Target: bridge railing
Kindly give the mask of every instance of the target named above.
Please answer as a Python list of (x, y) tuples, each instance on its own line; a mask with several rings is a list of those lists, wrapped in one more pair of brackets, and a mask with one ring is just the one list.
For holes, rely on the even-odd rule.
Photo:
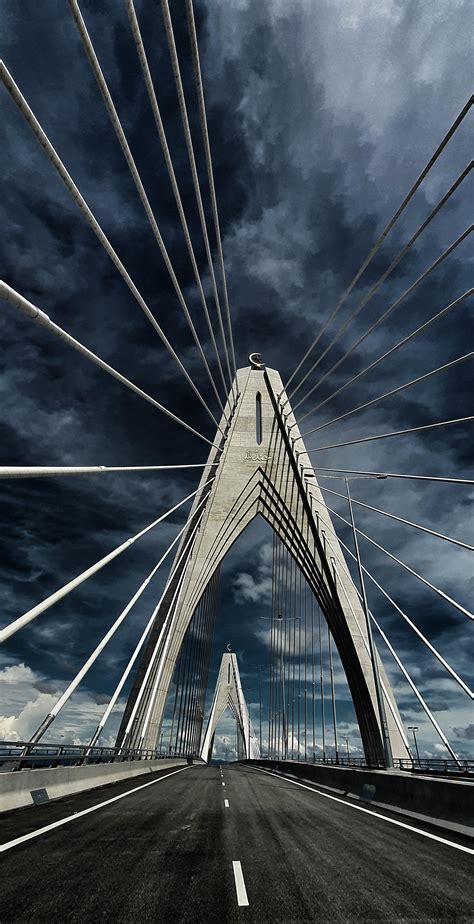
[[(52, 768), (60, 766), (76, 766), (129, 761), (136, 760), (176, 759), (176, 755), (162, 752), (158, 749), (125, 749), (113, 747), (80, 745), (47, 743), (38, 743), (33, 745), (29, 742), (15, 741), (0, 741), (0, 772), (40, 768)], [(189, 755), (178, 755), (183, 758)]]
[[(414, 758), (394, 759), (394, 769), (412, 772), (448, 775), (474, 775), (474, 758), (460, 759), (456, 761), (452, 759), (434, 758)], [(313, 764), (366, 769), (385, 769), (385, 761), (368, 760), (364, 757), (351, 757), (339, 755), (338, 757), (310, 757), (304, 759), (300, 757), (284, 759), (287, 761), (299, 763), (304, 762)], [(272, 758), (282, 760), (284, 758)]]
[(430, 758), (414, 758), (410, 759), (395, 759), (394, 764), (396, 769), (405, 770), (416, 772), (423, 772), (449, 774), (474, 774), (474, 759), (459, 759), (456, 761), (452, 759)]

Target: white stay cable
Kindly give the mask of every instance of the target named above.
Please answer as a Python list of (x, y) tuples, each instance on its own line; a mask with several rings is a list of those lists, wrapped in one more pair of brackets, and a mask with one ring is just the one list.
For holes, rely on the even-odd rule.
[(180, 577), (172, 597), (168, 614), (159, 639), (161, 641), (166, 632), (163, 649), (160, 658), (156, 674), (139, 738), (138, 747), (141, 748), (150, 720), (163, 670), (165, 657), (169, 646), (174, 617), (178, 607), (181, 597), (181, 593), (183, 588), (186, 569), (185, 567)]
[[(157, 606), (154, 608), (150, 618), (147, 623), (128, 663), (116, 687), (92, 738), (89, 745), (90, 749), (94, 746), (98, 739), (114, 707), (137, 658), (153, 625), (164, 595), (186, 551), (186, 545), (178, 559), (167, 580), (164, 591)], [(163, 559), (170, 553), (189, 525), (191, 519), (188, 519), (168, 548)], [(192, 513), (192, 518), (202, 505), (206, 503), (207, 498), (205, 498)], [(192, 537), (200, 524), (202, 513), (192, 533)]]
[(192, 0), (186, 0), (186, 6), (194, 72), (198, 99), (200, 119), (210, 193), (214, 225), (217, 244), (223, 291), (227, 317), (228, 331), (234, 374), (236, 374), (236, 364), (231, 315), (229, 300), (218, 211), (208, 127), (198, 44)]
[[(469, 551), (474, 551), (474, 546), (446, 535), (438, 532), (414, 522), (393, 514), (381, 509), (351, 498), (352, 503), (369, 510), (395, 520), (405, 525), (413, 527), (434, 537), (454, 544)], [(345, 500), (346, 496), (329, 488), (324, 485), (319, 485), (320, 489)]]
[[(423, 281), (471, 234), (474, 229), (474, 224), (467, 228), (465, 232), (460, 236), (416, 279), (414, 283), (399, 296), (374, 322), (365, 333), (358, 337), (349, 348), (330, 368), (293, 408), (293, 412), (316, 390), (320, 387), (327, 378), (334, 373), (345, 360), (381, 325), (418, 286)], [(354, 381), (353, 379), (344, 384), (322, 403), (326, 403), (333, 397)], [(319, 404), (317, 408), (323, 405)]]
[[(344, 441), (344, 442), (306, 449), (304, 453), (310, 453), (345, 447), (362, 443), (414, 433), (451, 425), (463, 424), (474, 420), (474, 416), (471, 415), (466, 417), (438, 422), (417, 427), (368, 436), (352, 440)], [(301, 453), (296, 452), (297, 456)]]
[(474, 479), (467, 479), (420, 475), (388, 472), (378, 472), (358, 470), (348, 470), (314, 466), (314, 470), (322, 473), (317, 477), (325, 477), (324, 472), (329, 472), (338, 473), (342, 479), (347, 474), (362, 476), (373, 477), (377, 479), (384, 479), (388, 478), (414, 480), (458, 484), (474, 484)]
[(369, 615), (401, 671), (420, 703), (422, 707), (443, 743), (456, 762), (459, 763), (458, 758), (431, 711), (419, 690), (406, 669), (397, 653), (391, 644), (389, 640), (370, 610)]
[(434, 646), (421, 631), (404, 612), (371, 574), (364, 567), (364, 571), (372, 582), (392, 605), (423, 642), (444, 668), (467, 695), (474, 700), (474, 693)]
[[(443, 742), (456, 761), (457, 761), (457, 756), (453, 750), (418, 689), (382, 629), (369, 609), (368, 611), (370, 617), (377, 628), (395, 660), (423, 708), (426, 714)], [(397, 725), (402, 734), (405, 745), (409, 751), (405, 731), (401, 726), (390, 698), (382, 681), (381, 680), (384, 694)], [(349, 599), (345, 591), (344, 585), (339, 576), (339, 580), (360, 631), (360, 627)], [(339, 575), (336, 565), (334, 565), (335, 572)], [(364, 637), (361, 632), (362, 637), (365, 641)], [(366, 645), (367, 650), (369, 645)]]
[[(443, 599), (449, 603), (455, 608), (472, 620), (474, 619), (474, 614), (470, 612), (443, 591), (434, 585), (404, 562), (395, 556), (356, 526), (357, 533), (362, 536), (381, 551), (407, 571), (417, 578)], [(326, 503), (326, 509), (351, 528), (350, 522)]]
[(204, 468), (208, 466), (217, 466), (217, 462), (194, 464), (147, 466), (106, 466), (102, 465), (94, 466), (0, 466), (0, 478), (12, 479), (88, 474), (98, 474), (124, 472), (141, 472)]
[[(168, 611), (143, 678), (141, 685), (133, 706), (125, 731), (122, 747), (124, 747), (129, 736), (141, 702), (148, 684), (151, 675), (156, 666), (156, 662), (168, 627), (172, 604), (170, 604)], [(195, 536), (200, 523), (201, 517), (199, 520), (186, 542), (174, 567), (169, 577), (164, 590), (155, 608), (153, 616), (156, 617), (163, 602), (173, 579), (185, 555), (186, 555), (186, 561), (178, 582), (177, 588), (184, 577), (193, 546)]]
[(130, 538), (66, 584), (21, 616), (16, 619), (0, 631), (0, 643), (5, 641), (18, 631), (72, 591), (78, 586), (117, 557), (144, 535), (169, 516), (212, 482), (215, 478), (211, 479), (190, 494), (138, 533)]
[[(167, 0), (162, 0), (161, 4), (178, 97), (182, 121), (198, 209), (212, 286), (218, 317), (220, 330), (224, 348), (229, 379), (234, 383), (234, 377), (232, 373), (227, 342), (223, 322), (219, 296), (214, 270), (205, 215), (191, 134), (179, 64), (171, 17)], [(231, 385), (234, 391), (234, 384)]]
[[(334, 557), (332, 561), (334, 572), (342, 589), (353, 618), (355, 622), (361, 639), (371, 662), (372, 658), (369, 644), (367, 639), (363, 632), (358, 619), (336, 565)], [(407, 750), (410, 753), (405, 731), (397, 713), (397, 710), (394, 705), (382, 677), (379, 678), (383, 696), (387, 704)], [(375, 648), (375, 656), (379, 662), (380, 657), (378, 652)]]
[(0, 60), (0, 79), (31, 128), (65, 185), (77, 204), (108, 255), (118, 270), (123, 279), (142, 310), (195, 393), (203, 401), (198, 390), (178, 355), (174, 349), (134, 283), (70, 175), (63, 164), (54, 148), (10, 74), (4, 63)]
[(226, 382), (212, 323), (198, 268), (184, 209), (163, 124), (152, 78), (134, 6), (133, 0), (127, 0), (127, 8), (132, 31), (148, 94), (167, 169), (180, 219), (200, 298), (217, 362), (225, 393), (227, 394), (232, 385), (232, 381)]
[(345, 413), (322, 424), (317, 427), (303, 433), (297, 440), (303, 438), (352, 415), (373, 405), (384, 399), (400, 392), (439, 373), (454, 367), (458, 364), (474, 357), (474, 350), (467, 353), (426, 373), (371, 400), (346, 412)]
[[(191, 316), (185, 300), (147, 195), (114, 103), (80, 10), (77, 0), (69, 0), (70, 8), (87, 56), (90, 66), (98, 85), (115, 132), (144, 209), (158, 245), (189, 328), (204, 365), (222, 412), (224, 408)], [(196, 392), (200, 398), (201, 402), (212, 418), (216, 426), (220, 429), (218, 422), (201, 396)]]
[[(420, 334), (426, 331), (432, 324), (446, 316), (449, 312), (456, 308), (474, 293), (474, 289), (471, 288), (434, 315), (380, 356), (347, 381), (320, 403), (312, 408), (299, 418), (300, 423), (309, 415), (314, 413), (329, 402), (338, 394), (350, 385), (357, 381), (402, 347), (408, 344)], [(331, 373), (329, 373), (320, 380), (320, 384)], [(294, 413), (297, 408), (293, 408)]]
[[(451, 666), (443, 657), (405, 612), (399, 606), (365, 566), (362, 565), (363, 570), (369, 579), (402, 617), (439, 662), (455, 681), (471, 699), (474, 699), (474, 693)], [(326, 522), (325, 526), (332, 534), (336, 540), (354, 561), (357, 561), (356, 557), (351, 550), (331, 527)], [(344, 567), (345, 573), (348, 579), (355, 588), (359, 598), (360, 594), (353, 580), (345, 560), (338, 557)], [(328, 545), (336, 556), (336, 551), (328, 538), (327, 539)], [(314, 503), (315, 499), (309, 495)]]
[(346, 301), (365, 270), (382, 245), (385, 239), (413, 197), (418, 188), (439, 157), (442, 152), (469, 111), (474, 101), (474, 96), (471, 96), (443, 138), (439, 145), (398, 208), (389, 221), (366, 258), (349, 285), (343, 293), (333, 311), (327, 319), (319, 333), (306, 352), (286, 383), (286, 389), (288, 393), (288, 386), (297, 374), (323, 335), (325, 331)]
[(431, 211), (428, 216), (409, 240), (391, 262), (388, 268), (371, 288), (368, 293), (360, 302), (344, 323), (336, 332), (328, 345), (319, 356), (297, 386), (290, 395), (288, 399), (296, 392), (321, 362), (333, 346), (359, 315), (389, 276), (426, 228), (472, 170), (474, 161), (471, 161), (459, 176), (446, 193)]
[(146, 589), (180, 535), (179, 533), (172, 544), (166, 551), (143, 582), (107, 632), (55, 704), (37, 730), (30, 739), (30, 743), (36, 743), (40, 740), (90, 669), (125, 619), (137, 601)]
[(125, 377), (51, 320), (47, 314), (27, 300), (4, 282), (0, 280), (0, 296), (29, 318), (60, 338), (102, 369), (164, 413), (174, 421), (210, 445), (219, 448), (217, 444), (212, 442), (178, 417), (172, 412)]

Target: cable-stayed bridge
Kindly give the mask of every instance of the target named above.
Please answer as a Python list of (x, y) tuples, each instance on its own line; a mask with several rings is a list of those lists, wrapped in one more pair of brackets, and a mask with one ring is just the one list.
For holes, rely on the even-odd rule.
[[(192, 343), (192, 358), (165, 330), (50, 140), (5, 62), (0, 63), (1, 92), (14, 104), (161, 343), (161, 355), (181, 376), (187, 413), (178, 413), (164, 396), (150, 394), (27, 298), (28, 280), (0, 282), (3, 312), (21, 316), (26, 342), (33, 324), (62, 342), (66, 362), (71, 349), (106, 375), (153, 408), (160, 426), (185, 430), (197, 454), (155, 465), (29, 465), (1, 465), (3, 481), (159, 473), (196, 475), (192, 489), (156, 517), (143, 509), (143, 526), (0, 628), (0, 641), (14, 658), (18, 639), (48, 619), (50, 610), (97, 575), (107, 581), (107, 568), (145, 537), (172, 523), (172, 540), (103, 635), (91, 638), (89, 655), (28, 734), (0, 742), (0, 806), (4, 809), (2, 843), (7, 874), (3, 920), (88, 920), (107, 913), (117, 920), (378, 920), (466, 920), (472, 912), (469, 865), (472, 861), (474, 760), (459, 754), (423, 690), (422, 678), (407, 667), (377, 610), (387, 606), (469, 704), (474, 697), (468, 681), (420, 626), (406, 586), (407, 574), (419, 584), (429, 606), (440, 603), (447, 624), (451, 615), (473, 621), (461, 587), (458, 600), (411, 561), (390, 549), (393, 524), (406, 528), (408, 549), (417, 536), (429, 537), (460, 556), (474, 551), (466, 539), (384, 508), (384, 486), (400, 482), (419, 492), (442, 486), (467, 494), (474, 480), (443, 473), (380, 470), (359, 460), (378, 442), (430, 438), (431, 433), (465, 434), (474, 416), (438, 417), (436, 384), (447, 374), (469, 368), (474, 353), (468, 349), (388, 389), (382, 386), (366, 401), (338, 396), (444, 320), (457, 325), (474, 291), (453, 292), (450, 300), (388, 348), (367, 353), (366, 341), (470, 239), (473, 226), (458, 229), (457, 237), (394, 299), (362, 328), (359, 318), (431, 225), (464, 191), (473, 166), (467, 163), (379, 274), (378, 253), (471, 112), (472, 98), (463, 106), (377, 239), (285, 381), (260, 352), (239, 356), (239, 335), (233, 324), (193, 3), (185, 0), (191, 64), (201, 135), (193, 134), (182, 61), (167, 0), (162, 0), (163, 19), (205, 258), (200, 268), (190, 229), (190, 203), (182, 197), (176, 164), (183, 152), (172, 151), (162, 118), (145, 39), (132, 0), (126, 2), (130, 27), (193, 275), (198, 309), (191, 302), (167, 247), (79, 4), (69, 0), (73, 20), (169, 278)], [(212, 686), (211, 659), (218, 621), (227, 602), (220, 590), (220, 575), (235, 543), (259, 517), (272, 535), (268, 572), (271, 603), (263, 630), (267, 661), (251, 668), (228, 646)], [(358, 414), (419, 387), (432, 389), (431, 418), (396, 429), (334, 439), (319, 431), (338, 425), (337, 433)], [(93, 734), (80, 742), (58, 743), (54, 730), (91, 671), (107, 663), (107, 701)], [(129, 650), (124, 670), (114, 672), (104, 659), (138, 603), (154, 586), (155, 574), (163, 580), (153, 606)], [(437, 758), (420, 755), (415, 726), (405, 726), (405, 706), (396, 702), (401, 678), (439, 747)], [(338, 715), (340, 677), (350, 695), (362, 747), (355, 754)], [(362, 512), (384, 521), (387, 546), (359, 524)], [(347, 449), (343, 467), (319, 465), (320, 453)], [(384, 564), (380, 574), (367, 566), (366, 549), (376, 548)], [(231, 715), (232, 730), (223, 749), (217, 735), (223, 717)], [(353, 495), (361, 481), (374, 485), (370, 503)], [(385, 585), (386, 568), (400, 576), (397, 597)], [(355, 354), (363, 367), (353, 375), (338, 371)], [(120, 710), (120, 725), (112, 743), (109, 728)], [(232, 763), (222, 761), (231, 739)]]

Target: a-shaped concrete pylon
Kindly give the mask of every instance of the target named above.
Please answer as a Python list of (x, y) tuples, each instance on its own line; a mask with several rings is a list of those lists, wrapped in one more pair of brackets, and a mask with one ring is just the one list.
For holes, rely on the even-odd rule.
[(248, 759), (260, 757), (260, 745), (255, 735), (248, 708), (243, 693), (236, 654), (232, 653), (224, 653), (222, 659), (206, 730), (201, 750), (201, 758), (207, 762), (211, 760), (215, 733), (217, 725), (225, 711), (229, 709), (235, 717), (242, 741), (245, 758)]
[[(190, 558), (178, 571), (159, 609), (130, 694), (117, 739), (117, 745), (154, 748), (159, 737), (169, 691), (185, 634), (198, 604), (214, 573), (233, 544), (258, 514), (265, 519), (291, 554), (320, 605), (329, 626), (340, 656), (351, 693), (366, 757), (370, 763), (384, 761), (384, 751), (374, 678), (363, 608), (351, 578), (325, 502), (278, 372), (254, 366), (239, 370), (236, 379), (237, 403), (230, 396), (226, 412), (232, 417), (228, 426), (224, 417), (220, 423), (225, 434), (219, 451), (212, 450), (201, 480), (202, 491), (197, 494), (188, 532), (184, 535), (175, 560), (197, 523), (203, 498), (207, 500)], [(380, 674), (385, 704), (387, 732), (394, 758), (407, 757), (408, 743), (388, 677), (380, 663)], [(160, 633), (174, 607), (166, 641), (159, 649)], [(177, 583), (182, 579), (176, 602)]]

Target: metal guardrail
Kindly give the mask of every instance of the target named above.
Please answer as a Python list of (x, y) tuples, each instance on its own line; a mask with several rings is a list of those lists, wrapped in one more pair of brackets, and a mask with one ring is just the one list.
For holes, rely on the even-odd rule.
[[(432, 758), (406, 758), (402, 759), (394, 759), (394, 769), (417, 773), (436, 775), (446, 775), (467, 776), (474, 775), (474, 758), (456, 760), (452, 759)], [(385, 769), (385, 761), (370, 761), (363, 757), (347, 757), (342, 755), (337, 757), (315, 758), (308, 757), (305, 761), (298, 758), (289, 758), (273, 757), (269, 760), (283, 760), (291, 762), (364, 769)]]
[(394, 761), (396, 769), (425, 773), (455, 774), (474, 775), (474, 758), (456, 760), (452, 759), (424, 758), (415, 758), (397, 759)]
[(317, 764), (341, 766), (356, 768), (385, 769), (385, 765), (384, 761), (379, 761), (375, 760), (369, 761), (365, 758), (349, 757), (337, 756), (339, 757), (314, 758), (308, 762)]
[(145, 760), (187, 758), (194, 755), (187, 755), (163, 753), (158, 749), (150, 750), (95, 746), (91, 748), (87, 745), (81, 745), (41, 743), (36, 744), (20, 741), (0, 741), (0, 772), (20, 770), (25, 769), (52, 768), (60, 766), (78, 766), (94, 764), (121, 762), (135, 760)]
[[(140, 760), (173, 759), (180, 758), (184, 759), (197, 758), (199, 754), (184, 754), (164, 752), (157, 749), (127, 749), (96, 746), (47, 743), (32, 744), (24, 741), (0, 741), (0, 772), (26, 769), (47, 768)], [(435, 758), (407, 758), (393, 760), (395, 769), (416, 773), (448, 776), (474, 776), (474, 758), (456, 760)], [(315, 764), (364, 769), (385, 769), (384, 762), (367, 760), (363, 757), (349, 757), (341, 755), (337, 757), (310, 758), (305, 761), (285, 758), (290, 762)], [(276, 756), (270, 760), (285, 760)]]

